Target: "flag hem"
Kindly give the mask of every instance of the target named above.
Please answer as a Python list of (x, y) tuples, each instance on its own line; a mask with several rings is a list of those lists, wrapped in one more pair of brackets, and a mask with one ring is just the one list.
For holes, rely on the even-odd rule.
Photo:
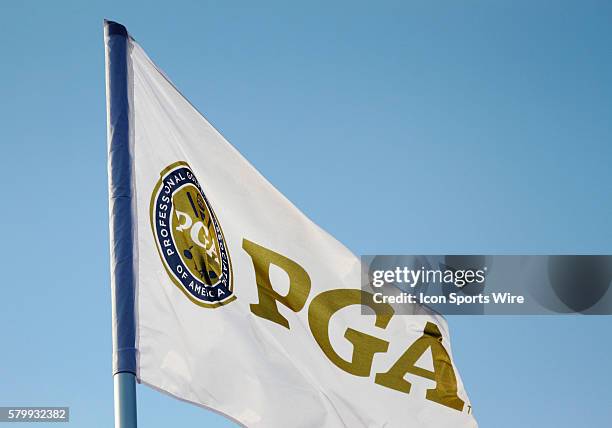
[(136, 374), (136, 336), (135, 291), (137, 260), (135, 214), (135, 198), (133, 172), (133, 130), (131, 126), (131, 117), (133, 113), (131, 106), (130, 62), (129, 55), (130, 45), (129, 36), (125, 27), (117, 22), (104, 20), (106, 75), (107, 125), (110, 235), (111, 281), (113, 315), (113, 374), (124, 372)]

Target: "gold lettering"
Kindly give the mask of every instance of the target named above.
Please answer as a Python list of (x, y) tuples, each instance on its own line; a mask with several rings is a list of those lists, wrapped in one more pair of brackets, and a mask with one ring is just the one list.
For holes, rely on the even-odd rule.
[[(304, 307), (311, 288), (311, 280), (306, 271), (298, 264), (284, 256), (248, 240), (243, 238), (243, 249), (251, 256), (255, 271), (259, 302), (250, 306), (252, 312), (258, 316), (281, 325), (289, 329), (289, 322), (278, 310), (277, 301), (297, 313)], [(289, 278), (289, 292), (284, 296), (275, 291), (270, 281), (269, 272), (271, 263), (286, 271)]]
[[(408, 373), (435, 381), (437, 386), (433, 389), (428, 389), (426, 393), (426, 399), (430, 400), (462, 412), (465, 403), (457, 396), (457, 382), (453, 366), (446, 350), (442, 344), (442, 336), (437, 326), (431, 322), (427, 322), (422, 336), (410, 346), (392, 367), (385, 373), (376, 374), (375, 383), (406, 393), (410, 393), (411, 383), (405, 380), (404, 376)], [(431, 349), (434, 372), (415, 366), (416, 362), (429, 349)]]
[(344, 337), (353, 344), (353, 352), (351, 361), (346, 361), (335, 352), (329, 338), (329, 325), (331, 317), (340, 310), (351, 305), (364, 305), (373, 309), (376, 315), (375, 326), (382, 329), (386, 328), (393, 315), (394, 311), (390, 305), (374, 302), (372, 294), (356, 289), (336, 289), (323, 292), (315, 297), (309, 306), (308, 319), (311, 331), (315, 339), (327, 357), (337, 366), (347, 372), (357, 376), (369, 376), (371, 370), (374, 354), (387, 351), (389, 343), (386, 341), (347, 327)]

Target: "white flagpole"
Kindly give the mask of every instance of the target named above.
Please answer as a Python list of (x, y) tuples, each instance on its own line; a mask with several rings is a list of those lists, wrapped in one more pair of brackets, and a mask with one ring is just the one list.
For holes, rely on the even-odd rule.
[(122, 372), (114, 374), (114, 402), (115, 424), (115, 428), (137, 428), (137, 421), (136, 398), (135, 378), (134, 374), (126, 372)]
[(137, 428), (136, 392), (135, 301), (135, 283), (133, 194), (132, 163), (133, 156), (130, 119), (132, 115), (130, 101), (132, 88), (129, 80), (131, 63), (129, 59), (130, 41), (126, 28), (118, 23), (104, 20), (106, 67), (109, 195), (112, 309), (113, 323), (113, 364), (115, 428)]

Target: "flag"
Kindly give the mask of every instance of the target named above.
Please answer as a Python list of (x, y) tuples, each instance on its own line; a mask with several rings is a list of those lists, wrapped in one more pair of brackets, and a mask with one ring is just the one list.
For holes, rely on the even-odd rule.
[(471, 405), (452, 358), (448, 325), (442, 317), (424, 310), (415, 316), (397, 315), (389, 305), (375, 302), (369, 292), (360, 289), (360, 259), (304, 215), (276, 189), (195, 109), (120, 24), (105, 22), (109, 155), (109, 178), (113, 314), (114, 372), (134, 372), (138, 381), (180, 399), (214, 410), (248, 427), (475, 427)]

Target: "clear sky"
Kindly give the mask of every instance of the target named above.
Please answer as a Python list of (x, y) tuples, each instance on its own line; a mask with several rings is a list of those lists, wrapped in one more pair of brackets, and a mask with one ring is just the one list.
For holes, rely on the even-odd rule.
[[(111, 316), (109, 285), (104, 63), (102, 18), (121, 21), (173, 81), (225, 136), (281, 191), (315, 221), (358, 254), (412, 254), (487, 253), (495, 254), (612, 253), (611, 197), (612, 121), (612, 3), (601, 1), (324, 2), (92, 1), (22, 1), (1, 2), (0, 133), (2, 176), (0, 199), (2, 292), (0, 296), (0, 405), (71, 405), (72, 427), (107, 427), (112, 425)], [(481, 427), (605, 427), (612, 421), (611, 317), (467, 317), (450, 319), (454, 355)], [(138, 386), (139, 416), (141, 427), (224, 427), (233, 425), (217, 415)]]

